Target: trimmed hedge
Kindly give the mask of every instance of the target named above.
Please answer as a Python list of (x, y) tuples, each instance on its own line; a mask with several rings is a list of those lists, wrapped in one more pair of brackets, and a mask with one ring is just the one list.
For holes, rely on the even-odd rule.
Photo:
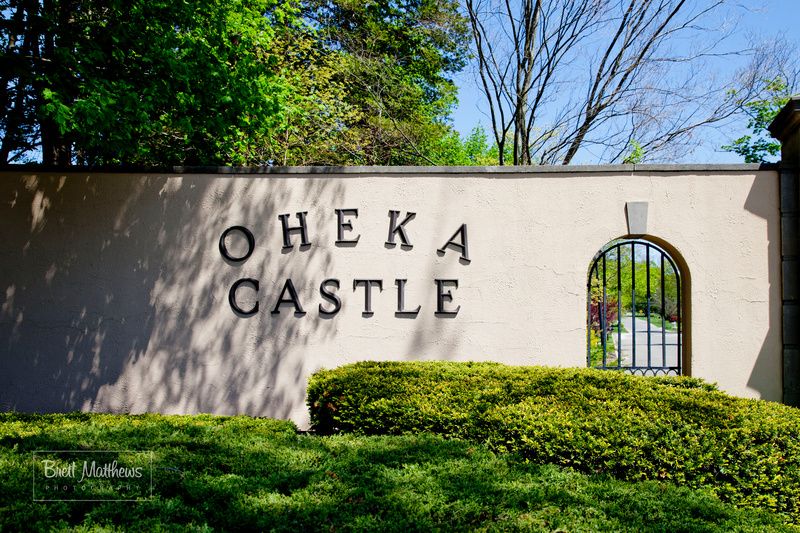
[(610, 371), (537, 367), (514, 367), (491, 363), (409, 362), (364, 362), (315, 373), (309, 383), (308, 400), (313, 428), (320, 433), (407, 434), (427, 432), (485, 443), (495, 450), (520, 453), (531, 461), (569, 466), (586, 472), (607, 473), (623, 480), (663, 480), (690, 487), (707, 487), (722, 500), (742, 506), (763, 508), (780, 513), (788, 523), (800, 524), (800, 410), (780, 404), (732, 397), (695, 378), (648, 378)]

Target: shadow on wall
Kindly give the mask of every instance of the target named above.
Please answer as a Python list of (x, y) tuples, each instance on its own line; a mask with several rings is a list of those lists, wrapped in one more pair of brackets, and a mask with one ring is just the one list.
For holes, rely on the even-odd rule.
[[(769, 285), (768, 301), (769, 315), (769, 327), (746, 386), (760, 393), (761, 398), (774, 401), (782, 401), (782, 385), (775, 385), (775, 376), (783, 376), (782, 351), (782, 323), (780, 224), (779, 207), (780, 203), (779, 184), (776, 173), (762, 173), (757, 174), (744, 205), (746, 210), (764, 219), (767, 224), (766, 230)], [(763, 299), (764, 295), (760, 294), (751, 298)], [(742, 282), (747, 283), (747, 278), (743, 277)], [(729, 243), (737, 247), (740, 243)], [(748, 324), (744, 323), (740, 325), (746, 328)], [(745, 300), (752, 297), (745, 295)], [(746, 244), (742, 249), (747, 250)]]
[[(463, 332), (455, 328), (449, 328), (449, 323), (455, 316), (436, 316), (429, 311), (416, 316), (413, 320), (414, 324), (413, 332), (409, 334), (405, 348), (405, 360), (453, 360), (462, 357), (468, 360), (481, 360), (487, 355), (478, 351), (474, 345), (462, 346)], [(452, 190), (455, 182), (451, 180), (442, 180), (438, 193), (438, 198), (436, 202), (436, 212), (440, 217), (451, 210), (453, 205), (452, 198), (454, 194), (464, 193), (463, 189)], [(437, 277), (439, 260), (437, 254), (431, 254), (428, 259), (426, 272), (422, 278), (428, 284)], [(464, 280), (462, 276), (462, 290), (464, 290)]]
[(314, 198), (342, 198), (341, 186), (331, 180), (303, 180), (304, 186), (288, 188), (286, 180), (268, 179), (238, 183), (235, 177), (104, 176), (5, 175), (0, 183), (0, 303), (0, 410), (67, 412), (73, 410), (243, 413), (288, 418), (291, 410), (303, 405), (306, 374), (303, 359), (290, 349), (312, 337), (319, 343), (335, 334), (333, 320), (295, 320), (290, 309), (270, 316), (266, 300), (258, 317), (238, 319), (227, 306), (227, 290), (238, 277), (261, 278), (266, 294), (277, 294), (285, 278), (314, 280), (331, 262), (331, 250), (316, 246), (295, 254), (292, 261), (281, 260), (280, 247), (264, 246), (245, 265), (233, 266), (223, 263), (216, 248), (220, 234), (226, 226), (262, 221), (272, 229), (277, 213), (308, 205)]

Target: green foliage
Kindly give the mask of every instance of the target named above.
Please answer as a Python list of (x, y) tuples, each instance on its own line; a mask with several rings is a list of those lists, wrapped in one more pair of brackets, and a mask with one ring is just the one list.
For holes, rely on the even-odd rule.
[(766, 87), (767, 97), (751, 101), (744, 105), (745, 110), (749, 116), (747, 127), (752, 133), (734, 140), (732, 144), (723, 146), (721, 149), (736, 153), (743, 157), (746, 163), (759, 163), (764, 162), (779, 155), (781, 146), (779, 142), (771, 137), (767, 128), (778, 113), (787, 103), (791, 95), (791, 90), (784, 79), (779, 77), (769, 81)]
[(465, 166), (484, 166), (497, 164), (497, 148), (495, 144), (489, 145), (487, 134), (481, 126), (476, 126), (466, 138), (462, 139), (457, 132), (453, 132), (441, 138), (431, 153), (435, 154), (437, 165)]
[(45, 164), (169, 166), (173, 165), (334, 164), (442, 164), (450, 161), (455, 135), (446, 119), (455, 103), (456, 88), (448, 76), (464, 67), (467, 54), (467, 26), (455, 0), (378, 1), (372, 2), (304, 0), (150, 1), (69, 3), (59, 1), (18, 3), (2, 10), (1, 40), (25, 45), (4, 47), (2, 60), (16, 67), (0, 75), (10, 97), (0, 100), (0, 158), (10, 163), (40, 149)]
[[(652, 254), (649, 271), (649, 291), (648, 287), (648, 266), (642, 246), (637, 246), (636, 261), (632, 261), (632, 247), (626, 245), (610, 252), (607, 256), (605, 267), (606, 290), (609, 300), (621, 300), (623, 315), (631, 313), (634, 294), (631, 289), (635, 286), (636, 310), (638, 314), (644, 313), (647, 307), (649, 293), (651, 313), (662, 315), (661, 273), (660, 254)], [(677, 313), (678, 287), (678, 278), (670, 262), (664, 258), (664, 315), (675, 320)], [(600, 262), (592, 273), (591, 281), (593, 290), (602, 290), (603, 266)], [(619, 268), (619, 286), (617, 282), (617, 272)]]
[(640, 164), (644, 159), (644, 150), (640, 143), (634, 139), (630, 141), (630, 145), (631, 151), (623, 159), (623, 164)]
[(794, 408), (770, 402), (733, 398), (698, 380), (686, 377), (653, 379), (609, 371), (531, 367), (512, 367), (490, 363), (383, 363), (365, 362), (316, 373), (309, 382), (308, 399), (313, 426), (320, 432), (351, 431), (368, 434), (412, 434), (427, 432), (484, 443), (499, 451), (517, 452), (534, 462), (569, 466), (586, 472), (605, 473), (624, 480), (662, 480), (691, 487), (704, 487), (725, 501), (744, 507), (761, 508), (778, 512), (789, 522), (800, 523), (800, 412)]
[[(603, 363), (603, 355), (604, 353), (601, 334), (597, 328), (593, 327), (589, 331), (590, 341), (590, 345), (588, 366), (592, 368), (600, 367)], [(606, 355), (605, 366), (613, 366), (617, 364), (616, 343), (615, 344), (616, 336), (614, 333), (616, 329), (606, 332), (606, 340), (605, 353)]]
[(246, 145), (249, 139), (259, 139), (276, 126), (288, 86), (275, 75), (275, 58), (270, 50), (275, 26), (291, 20), (294, 12), (291, 3), (280, 0), (234, 0), (226, 2), (184, 2), (134, 0), (129, 2), (85, 3), (76, 11), (67, 3), (43, 4), (42, 15), (46, 25), (45, 35), (54, 41), (53, 68), (43, 67), (40, 73), (44, 103), (39, 109), (40, 120), (56, 124), (59, 150), (72, 152), (70, 157), (80, 164), (235, 164), (248, 162)]
[[(429, 435), (382, 437), (345, 436), (321, 437), (298, 435), (290, 422), (242, 417), (71, 414), (67, 415), (0, 414), (0, 531), (90, 530), (139, 531), (208, 531), (213, 530), (326, 531), (353, 530), (380, 531), (492, 530), (629, 531), (789, 531), (774, 514), (737, 510), (704, 491), (693, 491), (662, 482), (626, 483), (600, 475), (585, 475), (552, 465), (536, 466), (512, 454), (496, 455), (481, 445)], [(32, 450), (75, 449), (131, 449), (153, 452), (154, 499), (140, 502), (32, 502), (31, 493)]]
[(347, 164), (352, 140), (350, 127), (360, 119), (360, 111), (346, 101), (349, 89), (339, 75), (341, 64), (340, 54), (327, 49), (321, 44), (318, 34), (303, 24), (298, 24), (279, 31), (272, 45), (272, 50), (277, 58), (275, 67), (280, 72), (281, 78), (290, 89), (285, 93), (277, 123), (265, 136), (249, 140), (247, 161), (252, 163), (284, 165)]
[[(320, 45), (331, 58), (331, 81), (345, 88), (336, 99), (342, 104), (333, 108), (334, 115), (340, 109), (349, 110), (349, 116), (338, 122), (340, 130), (331, 136), (328, 146), (315, 159), (326, 164), (411, 165), (449, 164), (455, 146), (452, 129), (445, 121), (456, 101), (456, 89), (449, 75), (462, 69), (467, 55), (467, 27), (455, 0), (418, 0), (399, 2), (392, 0), (369, 2), (346, 0), (327, 1), (307, 0), (302, 3), (303, 13), (318, 37)], [(319, 95), (327, 91), (326, 86), (319, 85)]]
[(616, 294), (612, 295), (611, 291), (606, 290), (606, 301), (605, 308), (603, 308), (603, 291), (599, 281), (596, 277), (591, 277), (590, 282), (589, 331), (589, 367), (598, 367), (604, 365), (611, 366), (618, 363), (615, 342), (616, 337), (614, 333), (616, 329), (622, 327), (621, 321), (618, 320), (618, 300)]

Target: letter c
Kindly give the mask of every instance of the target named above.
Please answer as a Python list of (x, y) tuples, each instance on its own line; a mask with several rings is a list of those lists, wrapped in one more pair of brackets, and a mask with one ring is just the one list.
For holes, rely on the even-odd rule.
[(253, 287), (256, 293), (259, 291), (259, 281), (251, 278), (244, 278), (236, 281), (232, 286), (229, 292), (229, 296), (228, 298), (230, 306), (235, 313), (243, 317), (250, 317), (258, 313), (259, 307), (259, 302), (257, 301), (251, 310), (246, 311), (241, 308), (236, 301), (236, 292), (239, 287), (243, 285), (249, 285)]

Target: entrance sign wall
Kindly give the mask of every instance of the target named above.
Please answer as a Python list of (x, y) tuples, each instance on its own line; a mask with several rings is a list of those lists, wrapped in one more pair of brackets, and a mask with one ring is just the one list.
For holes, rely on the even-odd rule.
[(3, 171), (0, 196), (0, 409), (26, 411), (88, 411), (247, 414), (306, 420), (305, 385), (312, 371), (361, 360), (488, 360), (521, 365), (586, 366), (587, 270), (597, 251), (614, 239), (630, 237), (625, 203), (647, 201), (646, 237), (684, 261), (684, 373), (706, 379), (739, 396), (782, 400), (781, 270), (779, 172), (756, 166), (623, 166), (591, 167), (467, 168), (314, 168), (260, 169), (261, 173), (236, 174), (227, 169), (160, 174)]

